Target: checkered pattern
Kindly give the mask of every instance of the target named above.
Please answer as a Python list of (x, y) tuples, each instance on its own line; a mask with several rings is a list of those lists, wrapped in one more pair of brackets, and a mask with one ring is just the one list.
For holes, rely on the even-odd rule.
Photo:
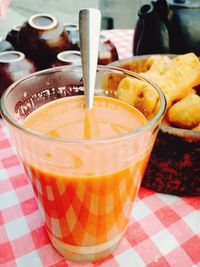
[(10, 0), (0, 0), (0, 18), (2, 15), (3, 17), (5, 13), (10, 2)]
[(116, 46), (119, 58), (120, 59), (132, 57), (133, 53), (132, 52), (133, 32), (133, 30), (125, 29), (127, 30), (121, 30), (113, 29), (115, 30), (103, 31), (101, 32), (106, 35), (111, 41)]
[[(35, 168), (26, 165), (25, 168), (31, 176), (31, 179), (34, 191), (41, 206), (43, 216), (44, 216), (47, 228), (51, 235), (65, 243), (77, 246), (76, 251), (78, 254), (78, 246), (88, 246), (92, 244), (99, 244), (108, 242), (115, 239), (118, 235), (120, 240), (123, 232), (127, 224), (131, 209), (132, 203), (135, 197), (137, 188), (132, 181), (133, 174), (139, 170), (137, 167), (132, 168), (127, 168), (113, 177), (110, 175), (105, 176), (104, 179), (92, 179), (82, 182), (82, 180), (73, 182), (70, 178), (61, 179), (56, 180), (54, 175), (43, 174), (42, 171), (38, 172)], [(99, 192), (102, 192), (102, 196), (99, 197)], [(138, 183), (142, 179), (139, 176)]]
[[(200, 266), (200, 199), (197, 197), (184, 198), (156, 193), (152, 191), (141, 188), (136, 202), (131, 215), (131, 220), (125, 235), (117, 249), (109, 256), (105, 259), (97, 262), (78, 265), (65, 259), (54, 250), (47, 235), (43, 220), (37, 206), (32, 188), (29, 183), (28, 179), (12, 145), (11, 146), (8, 130), (4, 123), (0, 119), (0, 267), (64, 267), (75, 267), (79, 266), (92, 267), (102, 266), (105, 267), (132, 267), (149, 266), (161, 267), (165, 266), (180, 267)], [(118, 49), (120, 58), (130, 57), (131, 53), (132, 39), (133, 32), (129, 30), (114, 30), (106, 32), (110, 38), (116, 45)], [(49, 196), (51, 199), (51, 194), (49, 191)], [(129, 40), (126, 44), (125, 40)]]

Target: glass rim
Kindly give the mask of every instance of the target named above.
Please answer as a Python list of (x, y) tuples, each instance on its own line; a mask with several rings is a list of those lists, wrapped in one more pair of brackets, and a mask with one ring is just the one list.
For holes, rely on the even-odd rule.
[[(19, 84), (32, 78), (43, 75), (58, 72), (68, 72), (74, 69), (82, 69), (82, 65), (68, 65), (66, 66), (61, 66), (47, 69), (32, 73), (18, 80), (10, 85), (4, 92), (0, 100), (0, 110), (3, 118), (14, 127), (35, 137), (41, 138), (46, 140), (63, 143), (78, 144), (91, 144), (96, 143), (94, 144), (109, 142), (126, 139), (130, 138), (148, 130), (150, 128), (158, 123), (164, 116), (166, 108), (166, 99), (164, 94), (160, 88), (154, 83), (135, 72), (116, 67), (111, 65), (107, 66), (98, 65), (96, 70), (108, 71), (113, 72), (131, 77), (136, 78), (145, 82), (149, 84), (158, 92), (160, 99), (161, 103), (160, 108), (156, 115), (150, 120), (146, 124), (131, 131), (117, 136), (100, 138), (93, 139), (89, 140), (55, 137), (35, 131), (25, 127), (11, 116), (8, 111), (5, 104), (7, 98), (11, 91)], [(124, 102), (129, 105), (131, 104)], [(107, 97), (106, 95), (103, 97)]]

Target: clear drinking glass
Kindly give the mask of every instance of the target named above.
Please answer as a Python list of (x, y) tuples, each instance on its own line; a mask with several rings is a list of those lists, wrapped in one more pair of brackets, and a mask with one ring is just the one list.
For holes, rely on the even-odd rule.
[[(101, 138), (93, 140), (75, 140), (48, 136), (26, 128), (21, 124), (28, 114), (46, 103), (62, 97), (66, 97), (83, 93), (82, 68), (78, 66), (64, 66), (41, 71), (26, 77), (11, 85), (3, 95), (1, 101), (1, 113), (8, 125), (15, 146), (31, 183), (49, 236), (55, 249), (69, 259), (77, 261), (92, 261), (106, 256), (112, 252), (124, 235), (129, 221), (133, 203), (137, 195), (141, 182), (165, 109), (165, 99), (161, 90), (135, 73), (112, 67), (98, 66), (96, 80), (95, 94), (116, 97), (116, 89), (120, 81), (125, 77), (141, 81), (147, 85), (152, 91), (158, 95), (158, 99), (154, 114), (147, 118), (147, 124), (129, 133), (110, 138)], [(144, 104), (147, 99), (143, 96), (138, 107), (146, 117)], [(84, 168), (80, 167), (84, 164)]]

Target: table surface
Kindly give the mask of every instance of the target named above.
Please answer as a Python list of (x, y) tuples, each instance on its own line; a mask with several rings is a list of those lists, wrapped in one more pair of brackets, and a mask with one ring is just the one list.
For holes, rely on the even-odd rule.
[[(161, 194), (142, 188), (140, 189), (138, 197), (133, 209), (130, 223), (125, 236), (116, 250), (110, 256), (103, 260), (93, 263), (83, 264), (79, 264), (66, 260), (55, 251), (50, 242), (46, 233), (43, 222), (38, 209), (31, 186), (13, 147), (10, 142), (9, 132), (3, 121), (0, 119), (0, 267), (50, 267), (79, 267), (83, 266), (90, 267), (94, 266), (113, 267), (129, 267), (152, 266), (161, 267), (165, 266), (180, 267), (200, 266), (200, 198), (196, 197), (188, 197), (181, 198), (176, 196)], [(120, 59), (132, 56), (132, 43), (133, 31), (129, 30), (112, 30), (104, 32), (116, 46), (119, 54)]]

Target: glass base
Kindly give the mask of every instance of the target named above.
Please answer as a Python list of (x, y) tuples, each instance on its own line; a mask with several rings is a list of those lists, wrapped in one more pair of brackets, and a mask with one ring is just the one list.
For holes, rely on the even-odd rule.
[(51, 234), (48, 232), (51, 242), (54, 247), (61, 255), (70, 260), (80, 262), (89, 262), (104, 258), (110, 254), (115, 250), (123, 236), (125, 231), (113, 239), (108, 241), (108, 242), (92, 246), (75, 246), (68, 244), (65, 243), (56, 238)]

